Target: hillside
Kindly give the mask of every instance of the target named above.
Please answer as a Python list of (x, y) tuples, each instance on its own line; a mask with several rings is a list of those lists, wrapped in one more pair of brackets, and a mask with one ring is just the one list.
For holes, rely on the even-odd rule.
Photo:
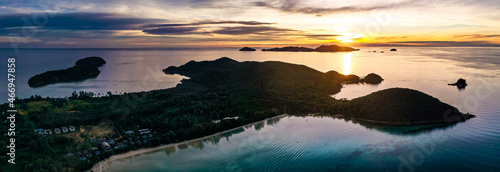
[(351, 116), (363, 121), (394, 125), (413, 125), (433, 123), (456, 123), (474, 117), (473, 115), (460, 113), (456, 108), (440, 101), (438, 99), (419, 91), (403, 88), (392, 88), (390, 89), (383, 90), (358, 98), (354, 99), (346, 103), (344, 110), (345, 115)]

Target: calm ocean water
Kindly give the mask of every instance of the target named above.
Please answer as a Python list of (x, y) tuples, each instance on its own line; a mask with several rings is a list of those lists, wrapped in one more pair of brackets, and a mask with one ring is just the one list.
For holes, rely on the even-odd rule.
[[(429, 48), (399, 47), (397, 52), (389, 52), (388, 48), (374, 47), (364, 47), (361, 51), (351, 53), (247, 52), (239, 52), (235, 49), (223, 50), (30, 50), (22, 49), (17, 53), (5, 49), (0, 50), (2, 71), (6, 75), (6, 57), (17, 56), (16, 86), (18, 96), (24, 98), (35, 94), (52, 97), (67, 97), (74, 91), (90, 91), (103, 94), (108, 91), (115, 93), (153, 90), (173, 87), (184, 77), (176, 75), (164, 75), (160, 69), (173, 65), (180, 65), (192, 60), (212, 60), (225, 56), (241, 61), (281, 61), (305, 65), (323, 72), (335, 70), (341, 73), (363, 76), (373, 72), (382, 76), (386, 80), (378, 85), (346, 85), (341, 92), (333, 97), (350, 99), (368, 94), (385, 88), (400, 87), (415, 89), (431, 95), (457, 108), (461, 111), (474, 114), (478, 117), (450, 127), (409, 134), (398, 132), (401, 128), (374, 127), (340, 119), (313, 117), (300, 117), (290, 116), (266, 121), (228, 133), (204, 140), (190, 143), (110, 162), (106, 171), (300, 171), (471, 171), (494, 171), (500, 169), (500, 86), (500, 48), (453, 48), (449, 47)], [(76, 60), (88, 56), (100, 56), (106, 60), (107, 64), (100, 68), (102, 72), (98, 77), (80, 82), (55, 84), (39, 88), (31, 88), (26, 84), (30, 76), (49, 70), (62, 69), (72, 66)], [(466, 89), (460, 90), (446, 84), (454, 82), (459, 78), (465, 78), (469, 85)], [(8, 90), (0, 90), (1, 98), (6, 97)], [(0, 85), (6, 85), (6, 79), (2, 79)]]

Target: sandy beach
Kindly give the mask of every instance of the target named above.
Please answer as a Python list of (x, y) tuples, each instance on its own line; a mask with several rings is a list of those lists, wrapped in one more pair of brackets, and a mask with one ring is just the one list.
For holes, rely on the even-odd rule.
[(106, 164), (112, 161), (113, 161), (134, 156), (154, 151), (162, 149), (173, 146), (176, 146), (189, 143), (190, 142), (197, 141), (209, 138), (217, 135), (222, 134), (233, 131), (240, 128), (245, 127), (251, 126), (257, 123), (271, 119), (278, 118), (280, 118), (289, 115), (287, 114), (284, 114), (269, 118), (242, 126), (234, 128), (220, 132), (214, 134), (199, 138), (171, 144), (158, 146), (157, 147), (149, 148), (142, 148), (137, 150), (131, 151), (125, 153), (114, 155), (109, 158), (94, 165), (90, 171), (95, 172), (103, 172), (106, 167)]

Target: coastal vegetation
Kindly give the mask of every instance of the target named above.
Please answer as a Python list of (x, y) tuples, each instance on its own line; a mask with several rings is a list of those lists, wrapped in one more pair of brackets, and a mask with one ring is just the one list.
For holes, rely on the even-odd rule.
[[(275, 61), (259, 62), (241, 62), (225, 57), (212, 61), (191, 61), (178, 67), (172, 66), (162, 70), (167, 74), (178, 74), (190, 77), (184, 80), (174, 88), (116, 95), (111, 93), (99, 96), (90, 92), (75, 92), (68, 98), (44, 98), (40, 96), (14, 100), (19, 114), (16, 123), (18, 130), (16, 139), (20, 140), (16, 150), (17, 166), (7, 166), (3, 160), (0, 165), (5, 171), (81, 171), (89, 169), (94, 164), (114, 154), (145, 147), (150, 147), (197, 138), (233, 128), (285, 113), (294, 114), (322, 113), (327, 114), (337, 114), (384, 123), (389, 121), (401, 124), (411, 124), (433, 122), (455, 123), (464, 120), (438, 120), (446, 113), (450, 119), (463, 115), (454, 108), (423, 93), (407, 89), (389, 89), (350, 101), (333, 99), (331, 95), (339, 92), (344, 82), (364, 82), (368, 76), (363, 79), (355, 75), (343, 75), (335, 71), (321, 72), (306, 66)], [(76, 125), (76, 131), (58, 134), (41, 134), (34, 132), (38, 129), (51, 129)], [(7, 121), (3, 121), (0, 129), (7, 130)], [(102, 143), (116, 142), (111, 149)], [(0, 108), (4, 113), (8, 107), (4, 103)], [(3, 154), (6, 143), (1, 141)], [(6, 135), (2, 135), (0, 140), (6, 140)], [(4, 153), (0, 159), (7, 158)], [(2, 114), (2, 118), (6, 119), (6, 114)], [(453, 112), (447, 114), (448, 109)]]
[(29, 79), (28, 83), (30, 87), (40, 87), (51, 84), (55, 83), (66, 82), (70, 82), (81, 81), (86, 79), (93, 78), (97, 77), (100, 73), (98, 68), (106, 63), (102, 58), (98, 57), (86, 57), (88, 58), (81, 59), (76, 62), (74, 66), (66, 69), (49, 71), (34, 76)]

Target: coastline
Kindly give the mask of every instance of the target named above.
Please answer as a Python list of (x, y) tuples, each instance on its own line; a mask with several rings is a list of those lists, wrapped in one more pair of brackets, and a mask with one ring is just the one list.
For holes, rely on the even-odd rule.
[(189, 142), (202, 140), (205, 139), (221, 134), (227, 133), (243, 127), (247, 127), (266, 120), (288, 116), (290, 114), (282, 114), (272, 117), (268, 118), (258, 121), (244, 125), (227, 130), (219, 132), (206, 136), (203, 137), (176, 143), (173, 143), (165, 145), (161, 145), (156, 147), (148, 148), (143, 148), (136, 150), (130, 151), (125, 153), (113, 155), (105, 160), (101, 161), (94, 165), (91, 169), (86, 171), (93, 172), (102, 172), (103, 168), (106, 167), (105, 164), (111, 161), (113, 161), (125, 158), (131, 157), (137, 155), (146, 153), (162, 149), (173, 146), (176, 146), (189, 143)]

